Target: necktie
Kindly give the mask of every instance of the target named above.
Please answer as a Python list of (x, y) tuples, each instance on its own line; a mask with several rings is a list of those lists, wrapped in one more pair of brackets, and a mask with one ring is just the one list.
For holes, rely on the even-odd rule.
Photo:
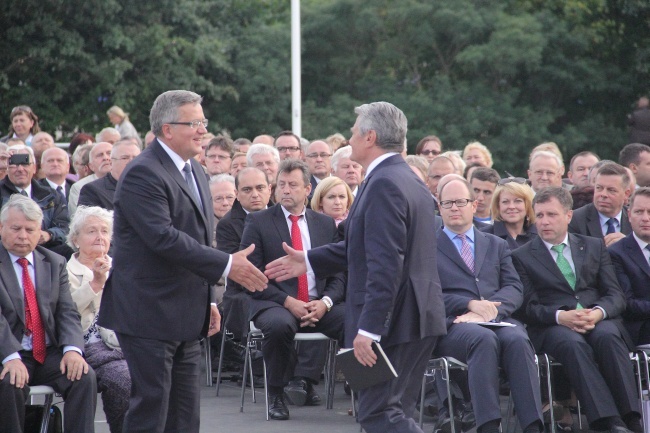
[(199, 194), (194, 181), (190, 164), (186, 163), (183, 169), (185, 179), (187, 183), (189, 189), (195, 199), (201, 208), (202, 204)]
[(617, 222), (616, 218), (611, 218), (606, 221), (607, 227), (606, 235), (607, 234), (608, 235), (609, 234), (616, 233), (616, 222)]
[(22, 195), (26, 197), (28, 197), (28, 196), (25, 190), (21, 190), (20, 193)]
[(32, 335), (32, 344), (33, 356), (35, 360), (42, 364), (45, 360), (46, 354), (45, 331), (42, 323), (35, 292), (34, 286), (28, 271), (28, 259), (19, 257), (18, 262), (21, 266), (23, 270), (23, 284), (25, 303), (26, 330)]
[(65, 194), (64, 196), (63, 190), (61, 186), (58, 186), (56, 189), (56, 191), (60, 197), (63, 203), (67, 202), (66, 201)]
[(471, 271), (473, 273), (475, 272), (475, 268), (474, 257), (470, 246), (465, 234), (458, 234), (456, 237), (461, 240), (461, 248), (460, 252), (463, 260)]
[[(576, 278), (575, 274), (572, 269), (567, 259), (564, 257), (563, 252), (565, 245), (564, 243), (550, 247), (553, 251), (557, 252), (558, 256), (557, 255), (556, 263), (559, 269), (573, 290), (575, 290)], [(583, 309), (579, 302), (577, 305), (577, 309)]]
[[(289, 217), (292, 223), (291, 230), (291, 235), (292, 245), (295, 250), (303, 251), (302, 241), (300, 228), (298, 224), (299, 216), (294, 215), (290, 215)], [(298, 276), (298, 299), (305, 302), (309, 301), (308, 287), (308, 283), (306, 274)]]

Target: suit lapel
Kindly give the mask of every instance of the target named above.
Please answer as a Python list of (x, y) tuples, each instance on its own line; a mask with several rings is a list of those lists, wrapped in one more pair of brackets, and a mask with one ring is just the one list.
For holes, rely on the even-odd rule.
[(4, 247), (0, 247), (0, 278), (4, 287), (13, 303), (16, 313), (24, 325), (25, 323), (25, 313), (24, 296), (12, 263), (8, 253)]
[(42, 322), (45, 328), (47, 329), (46, 323), (50, 323), (50, 316), (51, 312), (49, 306), (52, 285), (51, 276), (51, 264), (47, 261), (43, 255), (36, 250), (33, 251), (34, 262), (34, 271), (35, 279), (34, 283), (36, 290), (36, 295)]
[(446, 256), (460, 268), (470, 275), (474, 276), (474, 275), (465, 263), (453, 242), (442, 229), (439, 229), (438, 234), (438, 251)]
[(632, 228), (629, 222), (627, 210), (623, 207), (622, 211), (620, 224), (621, 228), (621, 233), (625, 234), (626, 235), (630, 234), (632, 232)]
[(576, 236), (569, 234), (569, 241), (571, 249), (571, 254), (574, 264), (575, 271), (576, 277), (576, 288), (578, 288), (581, 282), (582, 268), (585, 260), (585, 249), (584, 242)]
[(542, 240), (539, 237), (532, 240), (531, 243), (532, 257), (540, 263), (545, 268), (555, 276), (558, 280), (562, 282), (562, 286), (569, 291), (573, 292), (565, 277), (561, 272), (554, 260), (553, 257), (546, 247)]
[(308, 227), (310, 239), (311, 248), (329, 243), (331, 240), (324, 239), (324, 233), (323, 226), (319, 225), (315, 220), (315, 216), (313, 212), (307, 209), (305, 215), (306, 220)]
[(598, 213), (593, 203), (589, 204), (590, 208), (587, 214), (587, 221), (588, 233), (590, 236), (601, 237), (602, 239), (602, 230)]
[(629, 236), (622, 240), (624, 246), (627, 251), (629, 256), (636, 265), (650, 278), (650, 264), (646, 259), (633, 236)]
[[(475, 243), (474, 247), (475, 267), (475, 274), (479, 275), (481, 268), (487, 254), (489, 246), (489, 242), (486, 236), (481, 232), (474, 228), (474, 235)], [(492, 253), (496, 253), (493, 250)]]
[(293, 246), (288, 224), (285, 218), (284, 213), (280, 204), (273, 206), (273, 221), (275, 225), (279, 235), (282, 241), (285, 242), (293, 248)]

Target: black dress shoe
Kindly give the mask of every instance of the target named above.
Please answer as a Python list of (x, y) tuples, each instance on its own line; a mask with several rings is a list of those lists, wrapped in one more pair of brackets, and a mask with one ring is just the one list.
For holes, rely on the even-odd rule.
[(622, 426), (614, 425), (615, 426), (611, 426), (609, 430), (610, 433), (632, 433), (632, 431), (627, 428)]
[(635, 416), (628, 420), (627, 420), (626, 424), (629, 430), (630, 430), (635, 433), (644, 433), (644, 429), (641, 416)]
[(285, 386), (284, 391), (290, 402), (291, 403), (298, 406), (304, 406), (307, 401), (308, 385), (306, 380), (302, 379), (293, 379)]
[[(433, 433), (451, 433), (451, 420), (447, 406), (438, 409), (438, 417), (434, 425)], [(460, 419), (456, 418), (454, 420), (457, 433), (460, 432)]]
[(456, 418), (460, 420), (462, 431), (466, 432), (476, 426), (476, 420), (475, 416), (471, 402), (459, 402), (454, 407), (456, 414)]
[(307, 385), (307, 391), (305, 403), (305, 406), (316, 406), (321, 404), (321, 399), (320, 397), (315, 390), (313, 384), (308, 382)]
[(289, 420), (289, 412), (285, 402), (283, 394), (277, 394), (275, 395), (269, 395), (269, 411), (268, 409), (269, 418), (275, 420)]

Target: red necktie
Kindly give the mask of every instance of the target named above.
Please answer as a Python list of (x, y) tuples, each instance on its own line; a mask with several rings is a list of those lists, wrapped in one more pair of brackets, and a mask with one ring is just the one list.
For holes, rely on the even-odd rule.
[[(302, 241), (300, 228), (298, 224), (299, 216), (293, 215), (288, 216), (292, 222), (291, 233), (291, 237), (293, 248), (296, 250), (303, 251)], [(298, 300), (305, 302), (309, 302), (308, 283), (306, 274), (298, 276)]]
[(18, 262), (23, 267), (23, 285), (25, 301), (25, 308), (26, 328), (32, 337), (33, 355), (34, 359), (43, 365), (46, 355), (46, 348), (44, 327), (42, 323), (35, 292), (34, 286), (28, 271), (28, 259), (19, 257)]

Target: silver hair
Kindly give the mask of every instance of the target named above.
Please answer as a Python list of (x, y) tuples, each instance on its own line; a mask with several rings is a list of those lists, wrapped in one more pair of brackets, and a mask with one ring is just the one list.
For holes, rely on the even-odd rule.
[(364, 135), (371, 131), (375, 131), (377, 146), (388, 151), (403, 152), (407, 131), (407, 120), (403, 112), (392, 104), (383, 101), (363, 105), (356, 107), (354, 111), (358, 116), (358, 122), (359, 132)]
[(95, 217), (107, 224), (109, 231), (109, 239), (112, 239), (113, 229), (113, 212), (97, 206), (78, 206), (72, 219), (69, 226), (69, 232), (67, 236), (67, 243), (74, 251), (78, 251), (78, 247), (75, 245), (75, 241), (89, 218)]
[(75, 161), (82, 156), (81, 154), (85, 152), (85, 154), (82, 161), (79, 161), (84, 164), (82, 165), (87, 165), (89, 162), (89, 157), (90, 151), (94, 145), (94, 143), (88, 143), (81, 145), (76, 148), (72, 156), (72, 161), (74, 162)]
[(103, 139), (103, 135), (107, 133), (117, 134), (118, 136), (122, 136), (121, 135), (117, 129), (112, 127), (107, 127), (103, 129), (95, 136), (95, 140), (96, 142), (100, 142), (107, 141)]
[(221, 173), (223, 174), (212, 175), (214, 176), (210, 177), (209, 184), (210, 185), (223, 182), (228, 182), (232, 184), (234, 188), (235, 186), (235, 178), (229, 174), (225, 173)]
[(529, 166), (530, 167), (535, 159), (539, 157), (543, 157), (553, 159), (557, 162), (558, 166), (558, 168), (563, 168), (564, 166), (562, 159), (559, 156), (552, 152), (548, 151), (540, 150), (541, 151), (537, 151), (531, 156)]
[(183, 90), (172, 90), (163, 93), (158, 96), (154, 102), (149, 115), (151, 129), (156, 137), (161, 137), (163, 133), (162, 129), (163, 125), (169, 123), (177, 121), (179, 116), (178, 109), (182, 106), (191, 104), (196, 105), (202, 103), (202, 97), (194, 92)]
[(116, 149), (122, 146), (134, 146), (138, 147), (139, 150), (142, 150), (141, 146), (135, 141), (134, 142), (134, 138), (123, 138), (118, 141), (114, 143), (112, 148), (111, 151), (111, 157), (114, 157)]
[(43, 218), (43, 212), (36, 202), (31, 199), (20, 194), (12, 194), (0, 212), (0, 223), (5, 224), (8, 218), (8, 213), (10, 209), (15, 209), (22, 213), (28, 221), (37, 221), (41, 226)]
[(63, 152), (63, 154), (67, 157), (69, 162), (69, 156), (67, 152), (63, 149), (55, 146), (44, 150), (41, 156), (41, 163), (43, 162), (46, 156), (54, 152)]
[(113, 147), (113, 146), (111, 143), (107, 142), (96, 142), (98, 143), (94, 143), (94, 144), (90, 150), (88, 156), (89, 154), (89, 161), (94, 158), (95, 153), (94, 153), (97, 148), (99, 144), (105, 144), (103, 143), (110, 144), (111, 146), (111, 152)]
[(280, 164), (280, 158), (279, 153), (275, 147), (261, 143), (257, 143), (252, 145), (249, 149), (247, 153), (247, 162), (248, 166), (253, 166), (254, 164), (252, 160), (252, 156), (257, 155), (272, 155), (277, 163)]
[[(17, 153), (23, 153), (21, 154), (27, 153), (30, 155), (30, 159), (31, 163), (35, 163), (35, 158), (34, 153), (32, 148), (27, 146), (23, 144), (18, 144), (16, 145), (8, 146), (7, 151), (12, 154)], [(28, 152), (23, 152), (23, 151), (27, 151)]]
[(331, 162), (332, 169), (335, 171), (338, 170), (338, 166), (339, 162), (342, 158), (347, 158), (349, 159), (351, 157), (352, 149), (350, 146), (346, 146), (340, 148), (333, 154)]

